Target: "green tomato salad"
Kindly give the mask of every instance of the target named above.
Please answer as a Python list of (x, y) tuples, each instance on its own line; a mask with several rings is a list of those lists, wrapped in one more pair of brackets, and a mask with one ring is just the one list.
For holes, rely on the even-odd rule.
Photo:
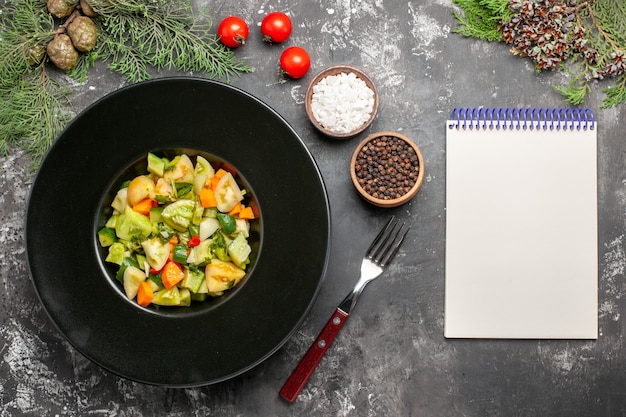
[(142, 306), (189, 306), (194, 301), (203, 301), (208, 297), (217, 297), (236, 286), (245, 276), (252, 252), (249, 242), (251, 221), (258, 217), (258, 211), (254, 205), (246, 205), (248, 193), (235, 179), (232, 173), (222, 168), (217, 169), (205, 158), (200, 155), (194, 156), (195, 164), (187, 154), (176, 155), (172, 160), (148, 152), (147, 159), (147, 173), (122, 184), (111, 204), (113, 210), (104, 227), (97, 232), (100, 245), (109, 249), (105, 261), (118, 266), (116, 278), (123, 286), (126, 297)]

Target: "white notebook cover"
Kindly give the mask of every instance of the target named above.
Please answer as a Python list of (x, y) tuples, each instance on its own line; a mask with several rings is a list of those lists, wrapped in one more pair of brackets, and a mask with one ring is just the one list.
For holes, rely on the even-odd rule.
[[(449, 338), (488, 338), (597, 339), (597, 143), (595, 122), (586, 123), (581, 127), (573, 122), (561, 121), (551, 129), (547, 126), (530, 129), (530, 109), (522, 122), (527, 128), (490, 128), (475, 120), (471, 128), (458, 118), (447, 121), (446, 169), (445, 336)], [(463, 118), (492, 119), (483, 112), (479, 118), (475, 112), (466, 114)]]

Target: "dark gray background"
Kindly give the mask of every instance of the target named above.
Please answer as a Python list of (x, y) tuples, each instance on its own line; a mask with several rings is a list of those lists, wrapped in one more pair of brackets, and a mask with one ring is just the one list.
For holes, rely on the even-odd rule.
[[(506, 45), (463, 38), (450, 32), (456, 27), (452, 0), (392, 1), (375, 0), (199, 1), (198, 6), (208, 6), (215, 22), (230, 14), (239, 14), (251, 24), (249, 43), (235, 52), (252, 67), (253, 72), (231, 80), (232, 84), (260, 98), (280, 113), (297, 130), (318, 163), (328, 189), (332, 215), (332, 252), (329, 269), (317, 300), (305, 321), (283, 348), (259, 366), (237, 378), (215, 385), (192, 389), (169, 389), (143, 385), (115, 376), (99, 368), (75, 350), (57, 333), (38, 301), (28, 275), (23, 239), (24, 213), (32, 179), (27, 170), (29, 159), (18, 150), (0, 161), (0, 251), (2, 295), (0, 306), (0, 415), (67, 416), (135, 416), (146, 415), (197, 416), (575, 416), (613, 417), (626, 415), (626, 287), (623, 280), (626, 263), (626, 184), (625, 107), (599, 110), (603, 84), (594, 85), (588, 103), (598, 118), (599, 222), (598, 341), (558, 341), (446, 340), (443, 336), (445, 198), (445, 120), (454, 107), (557, 107), (566, 105), (551, 86), (566, 81), (564, 73), (536, 75), (531, 63), (511, 55)], [(381, 129), (402, 132), (419, 144), (425, 158), (426, 178), (422, 189), (412, 202), (396, 209), (380, 209), (367, 205), (355, 193), (348, 174), (348, 161), (360, 138)], [(368, 287), (353, 314), (295, 404), (290, 405), (280, 399), (277, 392), (337, 305), (357, 279), (360, 261), (369, 240), (392, 212), (413, 226), (408, 240), (385, 276)], [(373, 126), (361, 135), (347, 141), (333, 141), (319, 135), (305, 117), (303, 98), (308, 82), (318, 70), (333, 64), (350, 64), (362, 68), (374, 79), (380, 94), (380, 110)], [(76, 114), (95, 101), (127, 83), (99, 64), (84, 84), (73, 83), (73, 110)], [(264, 45), (257, 27), (263, 16), (274, 9), (289, 12), (295, 26), (291, 38), (283, 45)], [(312, 56), (312, 71), (302, 80), (282, 80), (278, 75), (279, 52), (291, 45), (305, 46)]]

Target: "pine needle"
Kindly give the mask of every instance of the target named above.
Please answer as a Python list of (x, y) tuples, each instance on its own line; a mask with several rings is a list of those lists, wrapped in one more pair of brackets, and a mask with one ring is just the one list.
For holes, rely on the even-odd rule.
[(606, 96), (602, 103), (601, 108), (608, 108), (613, 107), (626, 102), (626, 77), (623, 75), (618, 78), (615, 86), (607, 88), (603, 90)]
[(17, 84), (3, 95), (2, 105), (0, 105), (0, 154), (7, 157), (12, 147), (17, 147), (26, 151), (32, 158), (32, 169), (36, 168), (47, 151), (69, 120), (70, 115), (63, 110), (69, 103), (67, 97), (70, 91), (66, 87), (47, 77), (45, 73), (31, 71), (26, 74), (21, 82)]
[(488, 41), (502, 41), (501, 31), (499, 29), (499, 21), (506, 19), (510, 14), (508, 8), (508, 0), (453, 0), (464, 12), (454, 11), (454, 15), (460, 26), (452, 32), (468, 37), (473, 37)]
[(200, 17), (195, 16), (190, 4), (169, 0), (158, 0), (154, 2), (127, 0), (112, 2), (105, 0), (93, 0), (92, 7), (102, 15), (96, 22), (99, 26), (101, 37), (96, 51), (104, 61), (110, 60), (110, 69), (127, 77), (129, 81), (138, 82), (149, 78), (148, 67), (153, 67), (157, 69), (173, 69), (210, 74), (210, 78), (225, 78), (229, 80), (231, 76), (250, 71), (248, 66), (234, 58), (234, 52), (220, 43), (215, 36), (209, 32), (211, 26), (210, 22), (203, 22)]

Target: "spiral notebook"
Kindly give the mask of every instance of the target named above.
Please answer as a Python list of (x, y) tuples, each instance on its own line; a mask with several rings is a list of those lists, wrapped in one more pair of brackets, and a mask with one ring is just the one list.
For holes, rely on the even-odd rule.
[(586, 109), (476, 109), (454, 109), (446, 128), (446, 246), (445, 269), (445, 336), (451, 338), (596, 339), (598, 331), (597, 320), (597, 130), (592, 110)]

